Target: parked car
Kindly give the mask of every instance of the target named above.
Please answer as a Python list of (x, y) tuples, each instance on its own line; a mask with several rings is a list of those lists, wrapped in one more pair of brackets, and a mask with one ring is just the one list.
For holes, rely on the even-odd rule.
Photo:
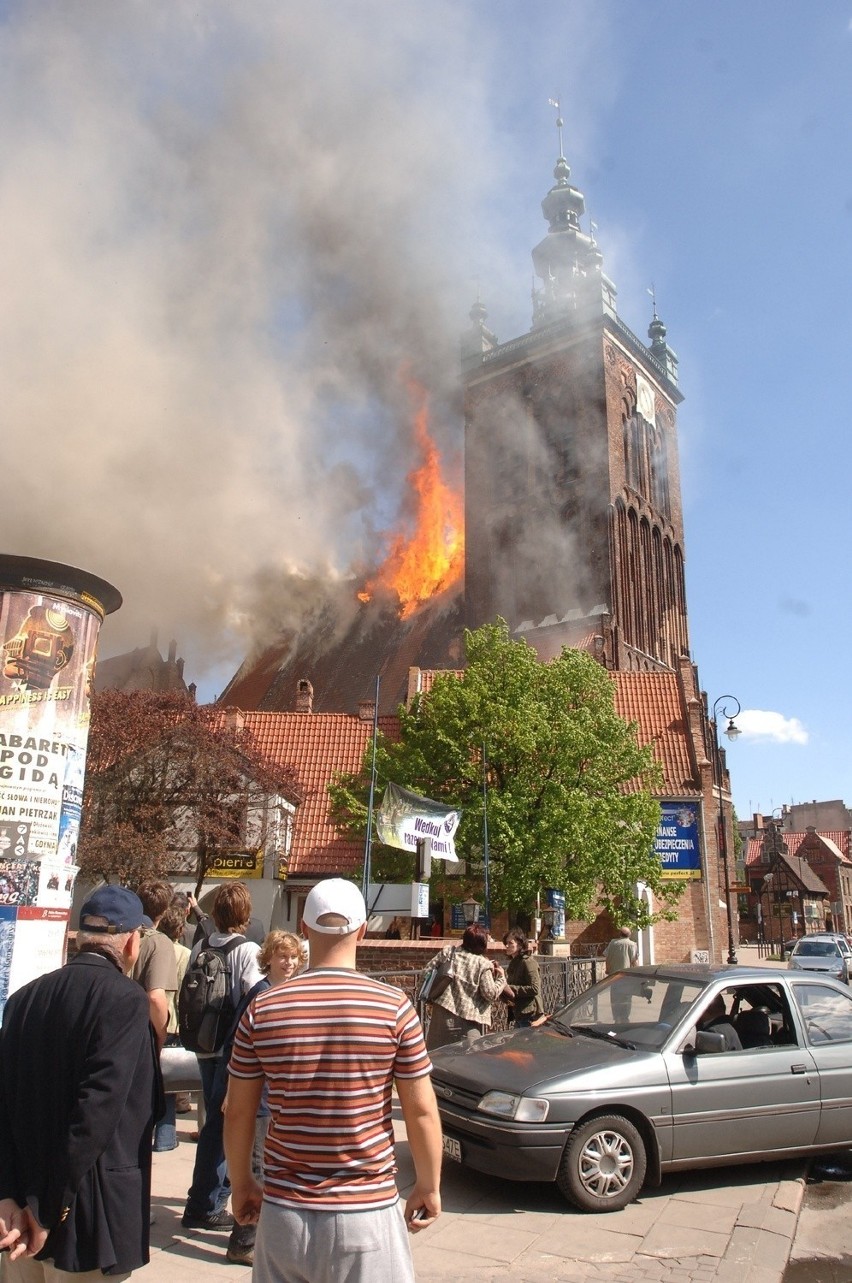
[(443, 1126), (445, 1156), (476, 1170), (518, 1181), (554, 1181), (566, 1200), (587, 1211), (617, 1211), (669, 1171), (778, 1159), (852, 1146), (852, 992), (831, 978), (805, 971), (736, 967), (662, 966), (637, 968), (603, 980), (562, 1008), (542, 1027), (493, 1034), (433, 1051), (433, 1079)]
[(788, 969), (817, 971), (831, 976), (836, 979), (848, 984), (852, 970), (852, 951), (844, 935), (832, 933), (814, 933), (801, 938), (792, 950), (788, 962)]

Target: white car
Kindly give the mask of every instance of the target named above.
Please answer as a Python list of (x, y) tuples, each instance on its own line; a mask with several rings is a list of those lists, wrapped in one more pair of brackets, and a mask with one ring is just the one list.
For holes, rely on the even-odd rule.
[(852, 970), (852, 951), (844, 935), (832, 933), (814, 933), (800, 938), (791, 952), (788, 962), (788, 969), (816, 971), (848, 984)]

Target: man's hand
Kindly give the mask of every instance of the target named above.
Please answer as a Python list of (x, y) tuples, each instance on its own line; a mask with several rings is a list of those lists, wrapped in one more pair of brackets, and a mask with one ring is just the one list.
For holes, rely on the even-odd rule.
[(10, 1261), (23, 1256), (33, 1256), (41, 1251), (49, 1232), (38, 1224), (28, 1207), (20, 1207), (12, 1199), (0, 1199), (0, 1252), (8, 1252)]
[(251, 1176), (246, 1183), (237, 1183), (232, 1180), (231, 1187), (231, 1202), (232, 1212), (235, 1218), (240, 1225), (258, 1224), (262, 1201), (262, 1189), (260, 1184)]
[(409, 1233), (416, 1233), (434, 1223), (441, 1213), (441, 1203), (440, 1192), (436, 1190), (422, 1190), (420, 1186), (416, 1184), (407, 1200), (405, 1210), (405, 1220)]

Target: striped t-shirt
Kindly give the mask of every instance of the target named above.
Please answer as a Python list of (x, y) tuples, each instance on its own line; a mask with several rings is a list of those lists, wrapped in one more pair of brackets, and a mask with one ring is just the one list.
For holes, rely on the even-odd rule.
[(270, 1124), (264, 1151), (264, 1198), (283, 1205), (332, 1210), (361, 1210), (390, 1206), (397, 1201), (391, 1108), (392, 1080), (427, 1076), (431, 1069), (419, 1019), (404, 992), (349, 969), (313, 969), (259, 995), (244, 1014), (236, 1035), (230, 1065), (231, 1075), (244, 1078), (266, 1077), (269, 1085)]

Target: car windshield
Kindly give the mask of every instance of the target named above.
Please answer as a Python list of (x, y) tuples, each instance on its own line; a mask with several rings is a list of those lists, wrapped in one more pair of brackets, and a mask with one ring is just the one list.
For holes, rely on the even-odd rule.
[(811, 957), (828, 957), (837, 956), (839, 952), (838, 946), (834, 941), (818, 940), (801, 940), (795, 950), (795, 956), (800, 957), (804, 956)]
[(556, 1012), (551, 1023), (558, 1029), (575, 1034), (607, 1038), (639, 1048), (658, 1050), (672, 1031), (706, 987), (702, 982), (679, 977), (659, 975), (650, 976), (627, 971), (602, 981)]

